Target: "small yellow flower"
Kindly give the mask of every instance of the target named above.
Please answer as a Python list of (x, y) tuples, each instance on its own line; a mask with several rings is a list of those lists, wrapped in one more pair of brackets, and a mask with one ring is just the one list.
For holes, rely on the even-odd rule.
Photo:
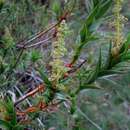
[(114, 25), (115, 29), (115, 34), (113, 40), (112, 56), (113, 55), (118, 55), (119, 52), (124, 40), (123, 33), (124, 23), (126, 20), (126, 19), (121, 13), (122, 8), (123, 0), (114, 0), (115, 4), (113, 10), (114, 16), (115, 18), (113, 23), (112, 24)]
[(50, 61), (50, 66), (51, 64), (52, 68), (51, 78), (50, 78), (53, 83), (54, 86), (57, 87), (62, 88), (60, 87), (64, 85), (59, 84), (59, 80), (64, 74), (67, 70), (66, 69), (64, 66), (64, 63), (63, 58), (67, 52), (67, 49), (65, 47), (65, 40), (67, 36), (69, 33), (69, 29), (67, 25), (65, 20), (63, 20), (57, 28), (56, 40), (53, 42), (52, 46), (52, 50), (51, 55), (53, 59), (51, 63)]

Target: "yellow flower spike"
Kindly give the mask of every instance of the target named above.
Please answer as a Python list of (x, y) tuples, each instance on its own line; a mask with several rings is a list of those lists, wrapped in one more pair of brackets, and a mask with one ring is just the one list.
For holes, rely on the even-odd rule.
[(53, 67), (52, 68), (51, 78), (50, 78), (52, 82), (54, 87), (59, 88), (61, 88), (62, 87), (63, 89), (63, 85), (59, 84), (59, 80), (64, 74), (67, 70), (66, 69), (64, 66), (64, 61), (62, 59), (65, 55), (67, 53), (67, 49), (65, 47), (65, 39), (69, 33), (70, 32), (65, 20), (63, 20), (57, 28), (56, 41), (54, 41), (54, 43), (52, 45), (52, 50), (51, 55), (53, 59), (53, 61), (49, 64)]
[(113, 43), (112, 54), (114, 56), (118, 55), (121, 47), (124, 40), (123, 33), (122, 34), (124, 26), (124, 22), (126, 21), (126, 18), (120, 13), (122, 9), (123, 0), (114, 0), (115, 4), (113, 10), (114, 15), (115, 19), (113, 23), (113, 24), (115, 28), (115, 34), (113, 39)]

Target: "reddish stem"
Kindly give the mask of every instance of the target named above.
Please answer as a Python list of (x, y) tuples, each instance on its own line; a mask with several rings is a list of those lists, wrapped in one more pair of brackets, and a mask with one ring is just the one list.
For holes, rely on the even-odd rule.
[(14, 106), (18, 105), (19, 103), (23, 101), (29, 97), (33, 96), (34, 95), (38, 92), (42, 92), (45, 91), (45, 86), (42, 84), (40, 85), (36, 88), (30, 92), (18, 99), (14, 104)]

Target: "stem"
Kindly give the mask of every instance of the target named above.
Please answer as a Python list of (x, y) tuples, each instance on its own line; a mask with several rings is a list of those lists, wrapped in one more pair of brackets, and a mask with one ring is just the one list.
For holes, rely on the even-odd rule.
[(39, 86), (30, 92), (26, 94), (17, 100), (14, 104), (15, 107), (17, 105), (29, 97), (34, 95), (38, 92), (44, 91), (45, 89), (44, 85), (39, 85)]
[(42, 36), (56, 27), (59, 23), (58, 21), (57, 23), (51, 26), (45, 30), (38, 33), (33, 36), (34, 37), (24, 42), (23, 41), (23, 45), (19, 45), (18, 43), (17, 47), (19, 48), (23, 48), (29, 43), (33, 41), (41, 36)]
[(31, 45), (26, 46), (25, 49), (33, 47), (38, 46), (44, 43), (49, 42), (49, 40), (50, 40), (54, 37), (50, 37), (44, 40)]
[[(45, 126), (38, 117), (37, 119), (38, 123), (43, 127), (43, 130), (44, 130)], [(18, 87), (14, 86), (14, 87), (16, 90), (20, 95), (21, 96), (23, 96), (22, 92), (20, 91)], [(28, 99), (26, 99), (28, 105), (31, 107), (32, 105)]]

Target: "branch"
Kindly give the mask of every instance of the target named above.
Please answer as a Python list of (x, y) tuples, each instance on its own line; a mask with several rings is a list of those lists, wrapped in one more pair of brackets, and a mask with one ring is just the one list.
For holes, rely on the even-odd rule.
[(27, 114), (39, 111), (46, 111), (51, 112), (49, 111), (54, 111), (56, 107), (59, 107), (57, 106), (63, 102), (62, 100), (58, 102), (57, 103), (47, 104), (41, 101), (35, 106), (32, 106), (23, 111), (18, 111), (17, 109), (17, 115), (22, 116), (26, 116)]
[[(42, 41), (40, 41), (34, 44), (26, 46), (23, 48), (25, 49), (37, 46), (47, 42), (49, 42), (49, 39), (50, 41), (53, 37), (54, 36), (50, 37)], [(22, 47), (22, 46), (21, 45), (21, 47)]]
[[(16, 90), (20, 95), (21, 96), (23, 96), (22, 92), (20, 91), (18, 87), (14, 86), (14, 87)], [(38, 123), (43, 127), (45, 127), (45, 126), (38, 117), (37, 119)], [(28, 99), (26, 99), (27, 102), (30, 107), (32, 106), (32, 105)]]
[(59, 23), (58, 21), (57, 23), (51, 26), (45, 30), (38, 33), (34, 35), (33, 36), (32, 38), (28, 40), (23, 42), (23, 45), (21, 45), (18, 43), (16, 44), (19, 44), (15, 47), (20, 48), (25, 48), (25, 46), (29, 43), (33, 41), (41, 36), (42, 36), (48, 32), (56, 27)]
[(29, 43), (42, 36), (52, 30), (55, 29), (56, 26), (60, 24), (63, 20), (67, 18), (70, 13), (72, 12), (73, 8), (73, 6), (71, 10), (66, 12), (59, 18), (58, 22), (49, 27), (45, 30), (39, 32), (33, 35), (32, 38), (28, 39), (27, 41), (23, 41), (22, 44), (23, 44), (21, 47), (20, 43), (22, 42), (16, 44), (18, 45), (15, 47), (19, 48), (23, 48)]
[(45, 90), (45, 87), (42, 83), (42, 85), (40, 85), (36, 88), (30, 92), (26, 94), (17, 100), (14, 104), (14, 106), (16, 106), (21, 102), (28, 98), (29, 97), (34, 95), (38, 92), (41, 92)]
[(72, 69), (67, 72), (68, 73), (70, 74), (75, 72), (83, 66), (87, 61), (88, 60), (84, 60), (81, 64), (76, 67)]

